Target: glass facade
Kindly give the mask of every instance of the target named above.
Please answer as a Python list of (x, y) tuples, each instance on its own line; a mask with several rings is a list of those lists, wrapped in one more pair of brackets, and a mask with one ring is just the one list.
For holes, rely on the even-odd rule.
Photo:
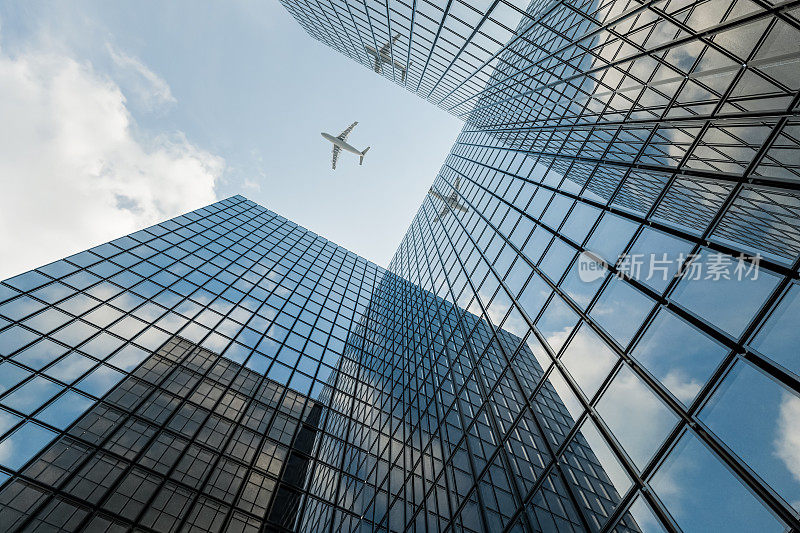
[(281, 0), (310, 35), (466, 120), (459, 137), (387, 269), (376, 266), (239, 195), (5, 281), (0, 295), (0, 530), (281, 531), (800, 531), (800, 361), (798, 341), (800, 227), (798, 111), (800, 107), (800, 2), (701, 1), (607, 2), (383, 2)]
[[(390, 265), (392, 273), (524, 340), (544, 372), (537, 386), (551, 385), (569, 412), (565, 444), (554, 447), (545, 468), (562, 476), (587, 529), (614, 530), (627, 511), (642, 531), (739, 531), (800, 529), (800, 377), (800, 360), (794, 347), (800, 223), (800, 139), (797, 135), (800, 80), (800, 7), (796, 2), (692, 1), (525, 2), (385, 2), (281, 0), (309, 34), (372, 69), (376, 58), (366, 50), (394, 40), (383, 50), (405, 65), (406, 75), (398, 78), (395, 65), (382, 58), (380, 73), (466, 121), (464, 128)], [(584, 435), (623, 500), (604, 515), (587, 512), (583, 495), (570, 485), (569, 439)], [(529, 487), (517, 487), (521, 503), (504, 530), (539, 497), (544, 476)], [(524, 397), (535, 402), (537, 392), (518, 377)], [(506, 443), (502, 428), (494, 427), (493, 442)], [(496, 399), (485, 396), (484, 409), (497, 409)], [(510, 357), (507, 373), (521, 373)], [(543, 529), (530, 520), (524, 527)]]

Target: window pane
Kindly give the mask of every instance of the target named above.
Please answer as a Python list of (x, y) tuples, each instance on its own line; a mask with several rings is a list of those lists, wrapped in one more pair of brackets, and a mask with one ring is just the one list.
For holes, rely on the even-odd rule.
[(645, 467), (655, 451), (678, 421), (678, 417), (667, 408), (640, 378), (635, 375), (627, 366), (623, 366), (603, 394), (597, 405), (598, 412), (640, 470)]
[(17, 470), (21, 467), (31, 458), (44, 448), (57, 434), (35, 423), (28, 421), (24, 425), (0, 442), (0, 464), (9, 468)]
[(673, 518), (686, 533), (718, 531), (749, 533), (754, 532), (783, 532), (784, 527), (719, 461), (692, 433), (686, 433), (655, 474), (650, 484)]
[(655, 302), (619, 278), (613, 278), (589, 314), (623, 347), (627, 346), (653, 306)]
[(62, 387), (55, 383), (49, 380), (37, 375), (17, 389), (3, 398), (2, 403), (25, 414), (30, 414), (60, 391)]
[(800, 287), (794, 283), (758, 334), (752, 345), (758, 350), (793, 372), (800, 375), (800, 350), (796, 347), (800, 346), (800, 330), (797, 326), (797, 318), (800, 314)]
[(35, 417), (42, 421), (60, 429), (66, 429), (69, 425), (86, 411), (95, 401), (71, 390), (67, 390), (58, 398), (40, 413)]
[(706, 320), (726, 331), (735, 337), (740, 335), (777, 283), (776, 276), (763, 268), (759, 268), (756, 280), (752, 275), (738, 280), (731, 269), (730, 279), (705, 279), (710, 265), (717, 261), (709, 250), (703, 250), (693, 262), (698, 265), (699, 279), (693, 279), (694, 273), (688, 269), (672, 295), (673, 299)]
[(695, 397), (727, 352), (725, 348), (666, 309), (661, 309), (632, 351), (632, 355), (679, 400), (688, 406)]
[(564, 365), (588, 398), (591, 399), (597, 391), (600, 385), (610, 372), (618, 357), (608, 345), (586, 324), (582, 324), (566, 349), (561, 358)]
[(744, 362), (738, 362), (701, 413), (700, 418), (738, 455), (760, 476), (766, 480), (788, 503), (800, 511), (800, 397), (780, 386), (770, 378)]

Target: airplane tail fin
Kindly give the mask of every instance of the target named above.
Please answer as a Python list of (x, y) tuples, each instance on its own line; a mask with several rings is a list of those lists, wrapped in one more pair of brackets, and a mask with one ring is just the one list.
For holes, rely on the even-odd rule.
[(365, 156), (370, 147), (368, 147), (362, 151), (360, 155), (360, 160), (359, 164), (362, 165), (363, 163), (364, 156)]

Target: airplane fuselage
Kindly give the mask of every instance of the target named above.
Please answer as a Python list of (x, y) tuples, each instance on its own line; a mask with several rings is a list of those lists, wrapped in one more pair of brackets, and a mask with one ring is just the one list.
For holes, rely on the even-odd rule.
[(456, 193), (452, 193), (446, 197), (434, 189), (432, 187), (429, 191), (429, 193), (445, 202), (451, 209), (466, 212), (469, 210), (459, 202), (458, 197)]
[(342, 149), (358, 155), (362, 155), (362, 151), (356, 149), (356, 148), (342, 140), (336, 137), (322, 131), (321, 136), (332, 143)]

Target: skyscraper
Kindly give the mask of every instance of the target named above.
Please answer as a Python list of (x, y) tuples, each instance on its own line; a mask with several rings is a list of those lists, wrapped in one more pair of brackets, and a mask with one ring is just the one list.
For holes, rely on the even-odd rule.
[[(798, 307), (798, 139), (796, 133), (800, 83), (800, 24), (796, 4), (722, 2), (533, 2), (523, 7), (506, 1), (389, 3), (283, 0), (289, 11), (312, 36), (466, 121), (434, 184), (435, 193), (422, 205), (388, 270), (506, 330), (533, 341), (545, 377), (571, 412), (570, 434), (593, 432), (596, 453), (639, 527), (672, 530), (779, 530), (800, 527), (800, 473), (797, 463), (800, 401), (800, 361), (789, 347), (797, 338), (790, 325)], [(384, 54), (405, 62), (405, 75), (365, 50), (388, 42)], [(536, 497), (536, 487), (523, 495), (524, 503)], [(613, 530), (613, 518), (600, 529)]]
[(800, 372), (794, 316), (800, 311), (797, 177), (798, 45), (798, 2), (534, 2), (522, 8), (505, 1), (396, 3), (282, 0), (308, 33), (465, 120), (465, 126), (426, 199), (385, 270), (241, 197), (234, 197), (0, 283), (0, 527), (7, 529), (206, 531), (228, 530), (369, 531), (438, 530), (523, 531), (782, 531), (800, 528)]

